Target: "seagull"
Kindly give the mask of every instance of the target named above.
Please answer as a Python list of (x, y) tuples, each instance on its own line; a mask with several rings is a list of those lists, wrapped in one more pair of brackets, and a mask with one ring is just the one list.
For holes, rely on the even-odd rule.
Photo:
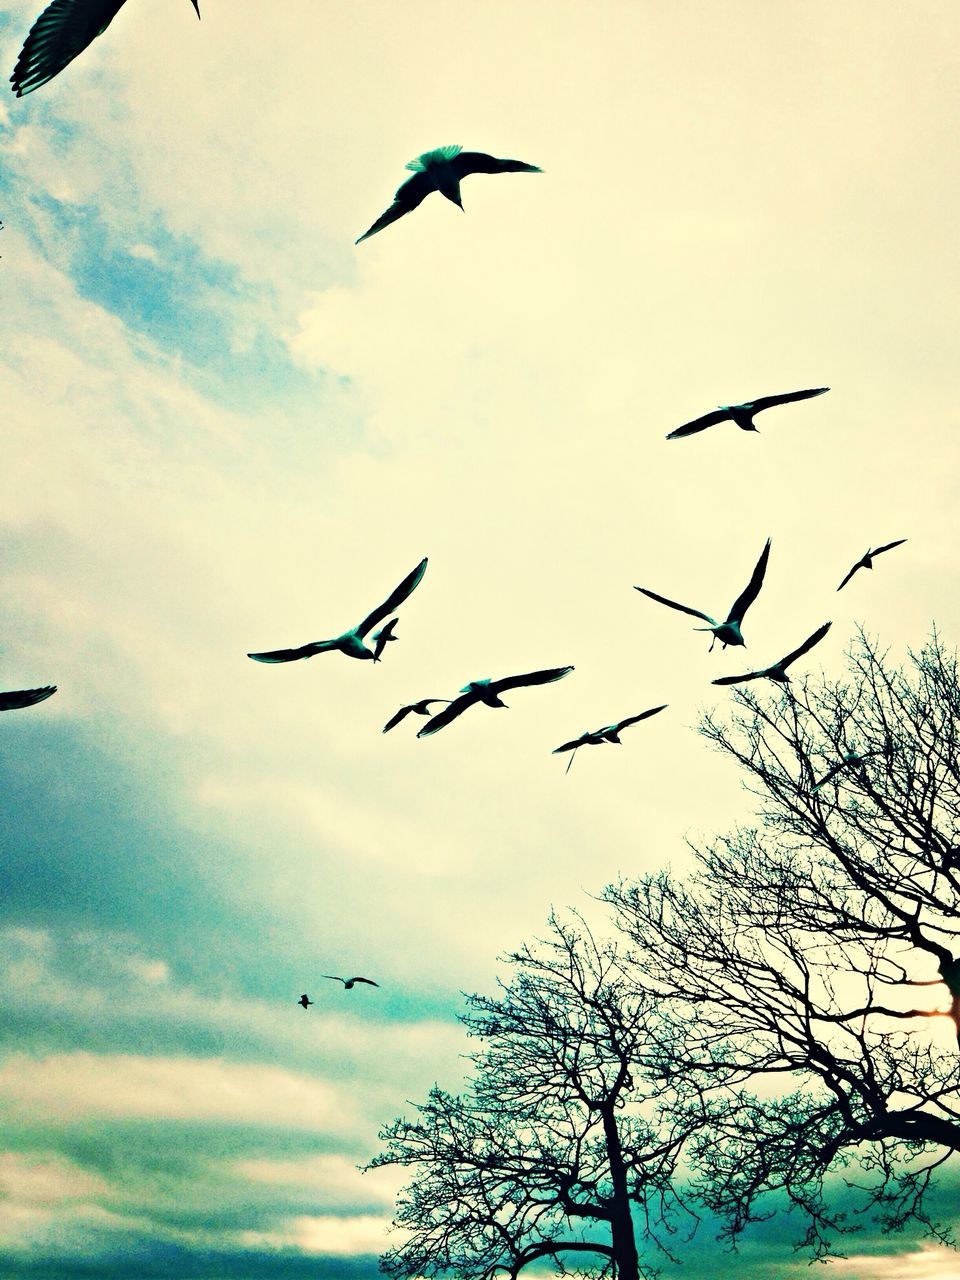
[[(280, 663), (304, 659), (326, 651), (338, 650), (355, 659), (375, 660), (383, 644), (378, 641), (379, 647), (375, 653), (364, 645), (363, 638), (375, 626), (407, 599), (422, 579), (427, 563), (426, 556), (415, 569), (402, 581), (385, 602), (372, 611), (358, 626), (333, 639), (312, 642), (297, 648), (247, 654), (256, 661), (267, 663)], [(391, 629), (391, 622), (379, 633), (381, 637)]]
[(298, 1003), (305, 1009), (309, 1006), (315, 1004), (305, 993), (300, 996)]
[(903, 544), (908, 539), (900, 539), (873, 549), (868, 549), (861, 558), (854, 565), (845, 576), (837, 590), (840, 591), (860, 568), (873, 569), (873, 557)]
[(380, 231), (414, 209), (433, 191), (438, 191), (463, 210), (459, 182), (471, 173), (542, 172), (539, 167), (517, 160), (497, 158), (480, 152), (464, 151), (457, 144), (438, 148), (422, 154), (405, 166), (414, 173), (398, 189), (390, 206), (355, 243), (357, 244)]
[(795, 650), (768, 668), (736, 676), (727, 676), (711, 681), (716, 685), (728, 685), (737, 684), (763, 677), (769, 678), (779, 683), (789, 683), (789, 678), (786, 674), (786, 668), (820, 642), (826, 635), (832, 624), (828, 622), (824, 624)]
[(4, 711), (22, 708), (34, 705), (47, 699), (57, 692), (57, 686), (46, 686), (40, 688), (16, 691), (0, 692), (0, 711)]
[[(123, 5), (124, 0), (52, 0), (34, 23), (25, 41), (10, 79), (16, 96), (22, 97), (50, 81), (91, 44), (96, 37), (103, 34)], [(199, 19), (198, 0), (190, 0)]]
[(431, 735), (444, 727), (475, 703), (481, 702), (490, 707), (506, 707), (499, 695), (503, 692), (515, 688), (549, 683), (563, 678), (575, 669), (572, 665), (559, 668), (542, 670), (520, 675), (503, 678), (495, 681), (488, 678), (471, 682), (460, 691), (462, 696), (453, 700), (445, 710), (434, 715), (418, 732), (417, 738)]
[(388, 642), (395, 641), (399, 638), (393, 634), (393, 630), (398, 620), (395, 616), (389, 620), (383, 628), (373, 634), (373, 640), (375, 645), (373, 659), (376, 663), (380, 661), (383, 650)]
[(831, 388), (823, 387), (763, 397), (756, 400), (735, 405), (721, 405), (715, 410), (680, 426), (666, 436), (668, 440), (681, 438), (694, 434), (728, 419), (734, 421), (743, 431), (758, 431), (753, 422), (754, 415), (771, 407), (821, 395)]
[(346, 990), (351, 990), (356, 983), (362, 983), (373, 986), (379, 987), (379, 984), (372, 980), (362, 977), (354, 977), (347, 979), (333, 975), (322, 975), (326, 978), (339, 981), (343, 984)]
[(430, 704), (436, 702), (448, 703), (452, 700), (440, 698), (426, 698), (412, 704), (403, 705), (396, 714), (390, 718), (383, 728), (382, 732), (386, 733), (402, 721), (408, 714), (413, 713), (425, 716), (431, 716), (429, 708)]
[(553, 754), (571, 751), (572, 753), (565, 773), (570, 771), (576, 752), (583, 745), (601, 745), (605, 743), (621, 744), (619, 733), (627, 727), (652, 716), (665, 709), (670, 704), (663, 704), (631, 717), (626, 718), (615, 724), (606, 726), (596, 731), (585, 732), (580, 738), (566, 743), (553, 750)]
[(763, 583), (771, 542), (768, 538), (747, 586), (734, 603), (725, 621), (720, 623), (701, 611), (680, 604), (645, 588), (637, 586), (636, 590), (667, 606), (703, 619), (710, 625), (696, 630), (708, 630), (714, 633), (709, 652), (719, 639), (724, 649), (728, 646), (745, 646), (740, 627), (746, 611), (756, 598)]

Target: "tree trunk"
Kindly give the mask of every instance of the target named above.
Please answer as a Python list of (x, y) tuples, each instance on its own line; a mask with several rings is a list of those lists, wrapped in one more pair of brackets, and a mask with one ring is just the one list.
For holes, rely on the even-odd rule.
[(628, 1192), (626, 1171), (615, 1113), (613, 1105), (605, 1105), (601, 1111), (613, 1193), (611, 1205), (611, 1239), (618, 1280), (640, 1280), (639, 1261)]

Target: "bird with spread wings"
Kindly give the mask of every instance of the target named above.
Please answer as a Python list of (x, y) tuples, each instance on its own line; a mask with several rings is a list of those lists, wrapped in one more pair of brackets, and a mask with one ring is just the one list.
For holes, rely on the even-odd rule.
[(461, 695), (450, 702), (446, 708), (433, 716), (418, 732), (418, 738), (434, 734), (458, 717), (471, 706), (481, 703), (491, 707), (506, 707), (499, 694), (515, 688), (544, 684), (564, 678), (574, 669), (573, 665), (559, 668), (549, 669), (493, 680), (487, 678), (471, 682), (460, 691)]

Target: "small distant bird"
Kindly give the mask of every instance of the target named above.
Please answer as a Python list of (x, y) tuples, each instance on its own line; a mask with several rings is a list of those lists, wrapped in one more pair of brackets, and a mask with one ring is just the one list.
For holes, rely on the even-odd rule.
[[(103, 34), (126, 0), (53, 0), (36, 20), (26, 39), (10, 79), (16, 96), (21, 97), (44, 85), (57, 75), (99, 36)], [(198, 0), (190, 0), (199, 18)]]
[(860, 568), (873, 569), (873, 557), (903, 544), (908, 539), (899, 539), (874, 549), (869, 549), (854, 565), (846, 575), (837, 589), (837, 592), (841, 590)]
[[(338, 650), (353, 658), (375, 660), (386, 641), (379, 642), (379, 648), (375, 653), (365, 646), (362, 639), (369, 631), (402, 604), (418, 585), (424, 574), (427, 563), (426, 556), (415, 569), (402, 581), (385, 602), (372, 611), (358, 626), (333, 639), (313, 642), (298, 648), (247, 654), (251, 658), (262, 663), (280, 663), (305, 659), (326, 651)], [(381, 637), (392, 629), (392, 621), (379, 633)], [(396, 639), (387, 633), (387, 639)]]
[(429, 709), (430, 705), (435, 702), (448, 703), (452, 700), (440, 698), (426, 698), (412, 704), (407, 704), (401, 707), (397, 713), (389, 719), (381, 732), (386, 733), (402, 721), (408, 714), (413, 713), (428, 717), (432, 714)]
[(622, 744), (619, 733), (627, 727), (652, 716), (665, 709), (670, 704), (663, 704), (631, 717), (626, 718), (615, 724), (606, 726), (596, 731), (585, 732), (580, 738), (566, 743), (553, 750), (553, 755), (568, 751), (572, 752), (565, 773), (569, 772), (578, 749), (586, 745), (602, 745), (606, 743)]
[(314, 1004), (314, 1002), (308, 998), (307, 994), (303, 993), (300, 997), (298, 1003), (305, 1009), (309, 1006)]
[(463, 210), (459, 182), (471, 173), (542, 172), (539, 167), (517, 160), (496, 158), (485, 153), (465, 151), (455, 144), (427, 151), (405, 166), (415, 173), (399, 187), (390, 206), (355, 243), (358, 244), (413, 210), (433, 191), (438, 191)]
[(351, 990), (357, 982), (377, 987), (380, 985), (372, 980), (358, 976), (347, 979), (333, 975), (322, 975), (332, 980), (340, 981), (344, 986), (346, 990)]
[(829, 622), (824, 624), (795, 650), (768, 668), (736, 676), (727, 676), (711, 681), (716, 685), (733, 685), (764, 677), (769, 678), (779, 683), (789, 683), (789, 678), (786, 673), (786, 668), (810, 650), (824, 638), (833, 623)]
[(719, 624), (708, 615), (696, 609), (682, 605), (645, 588), (637, 586), (636, 590), (659, 602), (672, 608), (703, 619), (710, 625), (705, 628), (694, 628), (699, 631), (710, 630), (713, 634), (710, 653), (718, 639), (722, 644), (724, 649), (728, 646), (745, 646), (740, 627), (746, 611), (758, 595), (764, 579), (771, 543), (768, 538), (747, 586), (734, 603), (725, 621)]
[(388, 642), (396, 641), (398, 637), (392, 633), (398, 620), (395, 616), (389, 620), (383, 628), (373, 634), (372, 638), (375, 644), (373, 660), (376, 662), (380, 661), (383, 650)]
[(506, 707), (499, 694), (514, 688), (537, 685), (553, 682), (566, 676), (575, 668), (571, 665), (559, 668), (542, 670), (520, 675), (503, 678), (495, 681), (488, 678), (471, 682), (460, 691), (462, 696), (453, 700), (445, 710), (436, 714), (417, 733), (418, 738), (431, 735), (449, 724), (469, 707), (479, 702), (491, 707)]
[(844, 769), (862, 762), (873, 757), (884, 753), (880, 751), (861, 752), (851, 751), (843, 755), (839, 762), (835, 765), (818, 781), (811, 787), (811, 792), (815, 792), (828, 783)]
[(0, 711), (4, 711), (22, 708), (34, 705), (47, 699), (57, 692), (57, 686), (46, 686), (40, 688), (16, 691), (0, 692)]
[(825, 387), (762, 397), (754, 401), (733, 405), (721, 405), (715, 410), (680, 426), (666, 436), (668, 440), (682, 438), (699, 432), (726, 420), (733, 420), (742, 430), (757, 432), (753, 419), (755, 414), (772, 407), (821, 395), (831, 388)]

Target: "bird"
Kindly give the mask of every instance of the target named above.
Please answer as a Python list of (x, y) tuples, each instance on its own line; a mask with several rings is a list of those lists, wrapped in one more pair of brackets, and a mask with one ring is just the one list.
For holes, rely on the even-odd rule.
[(383, 650), (388, 642), (395, 641), (399, 638), (393, 634), (393, 630), (398, 620), (395, 616), (387, 622), (384, 627), (374, 633), (372, 638), (375, 644), (373, 659), (376, 663), (380, 661)]
[(853, 566), (846, 575), (836, 590), (840, 591), (860, 568), (873, 569), (873, 557), (903, 544), (908, 539), (899, 539), (873, 549), (868, 549), (860, 559)]
[(663, 704), (631, 717), (626, 718), (612, 725), (609, 725), (595, 731), (587, 731), (579, 738), (566, 743), (553, 750), (553, 754), (572, 751), (565, 773), (569, 772), (578, 749), (582, 746), (608, 743), (621, 744), (619, 733), (627, 727), (652, 716), (665, 709), (670, 704)]
[(435, 698), (426, 698), (412, 704), (407, 704), (401, 707), (388, 721), (383, 727), (382, 732), (386, 733), (402, 721), (408, 714), (413, 713), (428, 717), (432, 714), (429, 709), (430, 704), (436, 702), (450, 703), (451, 699)]
[(769, 678), (779, 683), (789, 683), (789, 678), (786, 673), (786, 668), (810, 650), (824, 638), (833, 623), (828, 622), (823, 625), (796, 649), (770, 667), (742, 675), (721, 677), (712, 681), (713, 685), (732, 685), (763, 677)]
[(832, 767), (819, 781), (815, 782), (811, 788), (811, 792), (815, 792), (832, 780), (836, 775), (849, 766), (857, 764), (883, 752), (877, 751), (863, 752), (851, 751), (844, 754), (839, 762)]
[[(92, 43), (95, 38), (104, 33), (126, 0), (52, 0), (36, 20), (27, 36), (10, 79), (16, 97), (22, 97), (49, 82)], [(200, 19), (198, 0), (189, 0)]]
[(490, 707), (507, 707), (498, 695), (513, 688), (549, 683), (561, 679), (575, 669), (572, 665), (558, 668), (541, 670), (529, 673), (492, 680), (488, 678), (471, 682), (460, 690), (461, 696), (455, 699), (442, 711), (434, 715), (418, 732), (417, 738), (428, 736), (440, 730), (477, 702), (481, 702)]
[(298, 1003), (305, 1009), (309, 1006), (316, 1003), (309, 999), (308, 995), (304, 993), (299, 997)]
[(471, 173), (542, 172), (539, 167), (518, 160), (500, 159), (481, 152), (467, 151), (456, 145), (448, 145), (425, 152), (407, 164), (406, 168), (413, 171), (413, 176), (405, 180), (396, 192), (391, 205), (354, 243), (358, 244), (372, 236), (414, 209), (433, 191), (438, 191), (462, 210), (460, 181)]
[(762, 586), (772, 541), (768, 538), (747, 586), (733, 604), (725, 621), (719, 624), (707, 614), (664, 597), (648, 589), (637, 586), (636, 590), (661, 603), (675, 609), (703, 619), (710, 625), (705, 628), (694, 628), (701, 631), (706, 630), (713, 632), (710, 653), (718, 639), (722, 644), (724, 649), (728, 646), (745, 646), (740, 627), (746, 611), (756, 598)]
[(379, 983), (364, 977), (354, 977), (347, 979), (334, 975), (323, 975), (323, 977), (342, 982), (346, 990), (351, 990), (357, 982), (377, 987), (379, 987)]
[(14, 691), (0, 692), (0, 711), (18, 709), (34, 705), (47, 699), (57, 692), (57, 686), (45, 686), (40, 688)]
[[(304, 659), (326, 651), (338, 650), (355, 659), (375, 660), (379, 651), (373, 652), (362, 641), (368, 632), (408, 598), (420, 582), (427, 566), (427, 560), (425, 556), (417, 567), (398, 585), (385, 602), (372, 611), (358, 626), (333, 639), (312, 642), (297, 648), (255, 653), (248, 653), (248, 657), (262, 663), (280, 663)], [(390, 623), (380, 634), (390, 631)]]
[(754, 415), (771, 407), (817, 396), (829, 391), (829, 386), (761, 397), (756, 400), (734, 405), (721, 405), (716, 409), (675, 429), (665, 437), (669, 440), (681, 438), (694, 434), (728, 419), (733, 421), (744, 431), (758, 431), (753, 422)]

